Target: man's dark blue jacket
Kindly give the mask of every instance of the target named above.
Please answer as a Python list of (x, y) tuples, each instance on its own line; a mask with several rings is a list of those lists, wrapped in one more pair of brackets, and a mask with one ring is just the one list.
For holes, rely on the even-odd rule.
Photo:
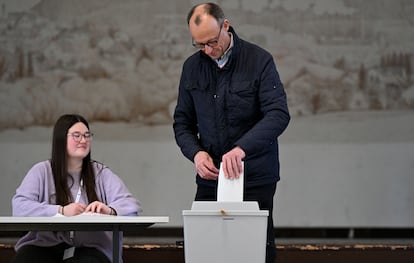
[[(230, 31), (233, 35), (234, 44), (230, 58), (225, 67), (220, 69), (215, 62), (201, 51), (196, 52), (185, 61), (180, 81), (177, 105), (175, 109), (173, 126), (177, 143), (183, 153), (192, 162), (197, 151), (205, 151), (209, 153), (218, 169), (222, 155), (229, 151), (237, 145), (245, 151), (246, 156), (244, 160), (244, 175), (246, 187), (273, 183), (279, 180), (278, 136), (286, 129), (290, 119), (285, 92), (271, 54), (255, 45), (239, 38), (231, 26)], [(215, 186), (217, 182), (203, 179), (197, 175), (197, 183)]]

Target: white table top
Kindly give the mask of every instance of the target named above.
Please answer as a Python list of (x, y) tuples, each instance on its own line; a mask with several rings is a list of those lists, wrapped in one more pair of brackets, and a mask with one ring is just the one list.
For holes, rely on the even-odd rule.
[(95, 215), (80, 215), (78, 216), (66, 217), (62, 216), (48, 217), (14, 217), (8, 216), (4, 217), (0, 217), (0, 231), (67, 231), (71, 230), (76, 231), (134, 231), (140, 228), (145, 228), (157, 223), (169, 223), (169, 217), (163, 216), (109, 216), (103, 215), (99, 216)]
[(134, 224), (147, 223), (169, 223), (169, 217), (165, 216), (112, 216), (84, 215), (80, 215), (76, 216), (67, 217), (63, 216), (47, 217), (22, 217), (4, 216), (0, 216), (0, 224), (9, 223), (23, 223), (21, 224), (30, 223), (72, 223), (109, 223), (126, 224), (130, 223)]

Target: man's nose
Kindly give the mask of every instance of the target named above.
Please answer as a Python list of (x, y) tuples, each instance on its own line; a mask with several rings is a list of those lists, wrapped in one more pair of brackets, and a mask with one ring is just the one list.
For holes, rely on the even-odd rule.
[(204, 51), (207, 55), (211, 53), (213, 49), (213, 48), (207, 45), (206, 46), (205, 44)]

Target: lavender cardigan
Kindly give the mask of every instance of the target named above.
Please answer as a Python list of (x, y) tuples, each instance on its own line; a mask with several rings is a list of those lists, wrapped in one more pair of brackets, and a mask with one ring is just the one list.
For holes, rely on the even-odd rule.
[[(50, 161), (44, 161), (36, 164), (30, 169), (20, 185), (17, 189), (12, 201), (13, 216), (53, 216), (58, 213), (59, 205), (54, 204), (56, 200), (54, 182), (51, 168)], [(138, 200), (134, 198), (120, 178), (104, 165), (97, 162), (93, 162), (93, 166), (96, 174), (96, 188), (98, 199), (102, 202), (114, 208), (118, 215), (127, 216), (131, 216), (138, 215), (138, 212), (142, 211), (141, 206)], [(73, 244), (76, 247), (92, 247), (102, 251), (112, 262), (112, 233), (107, 231), (97, 232), (80, 231), (75, 233)], [(25, 245), (53, 246), (63, 242), (72, 244), (68, 232), (30, 231), (16, 243), (15, 248), (17, 250)], [(71, 174), (74, 180), (73, 185), (69, 179), (69, 185), (71, 185), (71, 191), (74, 201), (78, 192), (80, 181), (80, 174)], [(80, 203), (88, 204), (86, 193), (82, 191)], [(121, 236), (120, 244), (122, 244), (122, 234)], [(122, 253), (120, 259), (122, 263)]]

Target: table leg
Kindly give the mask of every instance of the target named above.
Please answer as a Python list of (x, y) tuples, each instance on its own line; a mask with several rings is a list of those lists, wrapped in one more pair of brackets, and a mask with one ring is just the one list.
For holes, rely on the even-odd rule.
[(119, 225), (114, 225), (113, 230), (113, 263), (119, 263), (120, 261), (120, 257), (119, 236), (120, 238), (119, 229)]

